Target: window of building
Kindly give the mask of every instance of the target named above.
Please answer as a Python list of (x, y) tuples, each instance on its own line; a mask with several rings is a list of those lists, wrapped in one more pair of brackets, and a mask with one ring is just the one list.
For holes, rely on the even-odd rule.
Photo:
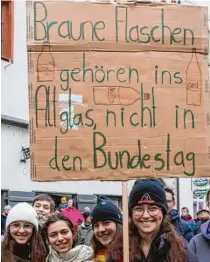
[(12, 61), (13, 59), (13, 47), (14, 21), (14, 5), (13, 0), (1, 0), (1, 57), (3, 60)]

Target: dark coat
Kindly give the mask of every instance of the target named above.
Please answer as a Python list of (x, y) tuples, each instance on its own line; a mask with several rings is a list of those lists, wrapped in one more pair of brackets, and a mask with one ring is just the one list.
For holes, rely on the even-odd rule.
[(194, 235), (190, 226), (185, 220), (181, 219), (177, 210), (174, 209), (170, 211), (168, 215), (171, 221), (174, 226), (176, 231), (179, 235), (183, 236), (186, 241), (189, 242), (192, 238)]
[(2, 249), (2, 262), (29, 262), (31, 261), (30, 256), (30, 249), (29, 245), (23, 245), (15, 244), (13, 248), (13, 252), (11, 252), (8, 250), (4, 253)]
[(185, 216), (181, 216), (181, 218), (187, 222), (187, 224), (188, 222), (191, 228), (193, 233), (194, 233), (196, 228), (196, 224), (194, 220), (190, 214), (189, 214)]
[[(144, 256), (143, 251), (141, 254), (142, 258), (140, 259), (135, 259), (135, 262), (171, 262), (167, 259), (170, 248), (170, 244), (167, 240), (166, 238), (166, 234), (164, 234), (159, 237), (155, 239), (151, 245), (151, 247), (147, 257)], [(106, 261), (109, 262), (117, 262), (110, 258)], [(122, 261), (119, 262), (123, 262), (123, 259)]]
[(166, 238), (166, 234), (164, 234), (159, 237), (155, 239), (154, 240), (152, 244), (147, 257), (144, 256), (143, 251), (142, 254), (142, 258), (140, 259), (136, 259), (135, 262), (169, 262), (168, 259), (167, 259), (170, 248), (170, 244)]
[(193, 237), (190, 242), (188, 246), (188, 252), (189, 262), (209, 262), (210, 260), (210, 221), (207, 222), (201, 226), (201, 234), (199, 234)]
[(6, 229), (6, 220), (7, 216), (3, 214), (1, 216), (1, 235), (3, 235), (5, 233)]

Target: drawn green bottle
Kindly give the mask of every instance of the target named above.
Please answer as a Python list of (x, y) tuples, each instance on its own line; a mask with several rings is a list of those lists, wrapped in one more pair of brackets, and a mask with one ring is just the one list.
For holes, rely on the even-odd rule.
[[(141, 96), (139, 92), (138, 92), (133, 88), (129, 87), (109, 86), (105, 86), (101, 87), (94, 87), (93, 90), (94, 103), (97, 105), (119, 105), (128, 106), (133, 104), (137, 101), (141, 99)], [(143, 99), (145, 100), (149, 100), (150, 98), (150, 94), (148, 93), (144, 93), (143, 95)]]
[(201, 77), (201, 71), (200, 66), (198, 61), (196, 52), (196, 48), (193, 48), (192, 51), (192, 56), (187, 68), (186, 73), (186, 104), (189, 105), (200, 106), (201, 104), (201, 82), (202, 84)]
[(49, 41), (45, 41), (43, 42), (42, 51), (38, 58), (37, 63), (38, 82), (54, 81), (55, 68), (55, 64), (54, 59), (50, 51), (50, 45)]

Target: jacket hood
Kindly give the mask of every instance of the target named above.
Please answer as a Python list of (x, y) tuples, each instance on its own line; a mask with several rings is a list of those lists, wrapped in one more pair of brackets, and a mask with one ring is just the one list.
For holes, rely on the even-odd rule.
[(201, 225), (201, 232), (204, 237), (209, 240), (210, 240), (210, 220), (205, 223)]
[(63, 255), (58, 254), (55, 250), (54, 251), (50, 245), (50, 252), (47, 258), (47, 262), (83, 262), (91, 260), (93, 256), (93, 250), (91, 247), (83, 245), (78, 245), (65, 254)]
[(170, 211), (169, 211), (168, 215), (169, 217), (172, 221), (178, 218), (179, 218), (179, 214), (177, 210), (173, 209)]

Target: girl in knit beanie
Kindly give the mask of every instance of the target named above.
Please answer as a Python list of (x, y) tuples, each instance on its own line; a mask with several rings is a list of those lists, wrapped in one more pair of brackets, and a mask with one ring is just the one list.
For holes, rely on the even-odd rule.
[(44, 262), (46, 258), (46, 251), (42, 239), (38, 230), (38, 223), (36, 211), (34, 210), (32, 206), (27, 203), (19, 203), (13, 207), (8, 215), (6, 223), (6, 228), (7, 232), (5, 235), (2, 245), (2, 261), (7, 262)]
[[(92, 240), (95, 256), (94, 262), (123, 262), (122, 257), (115, 252), (114, 258), (112, 257), (111, 246), (116, 244), (116, 236), (122, 236), (122, 215), (120, 210), (110, 199), (105, 196), (100, 196), (97, 201), (97, 205), (92, 212), (91, 217), (94, 234)], [(120, 250), (120, 254), (121, 252), (123, 250)], [(121, 241), (122, 243), (122, 238)]]

